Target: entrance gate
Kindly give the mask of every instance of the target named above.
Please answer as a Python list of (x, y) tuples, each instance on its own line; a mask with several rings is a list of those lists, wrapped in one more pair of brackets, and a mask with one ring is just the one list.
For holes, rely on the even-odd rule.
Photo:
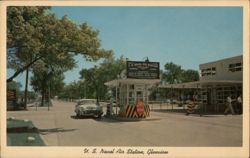
[(117, 104), (120, 108), (119, 112), (119, 116), (130, 118), (144, 118), (149, 116), (149, 111), (150, 111), (148, 102), (149, 92), (150, 88), (157, 83), (160, 83), (160, 73), (159, 62), (151, 62), (150, 63), (148, 59), (145, 61), (127, 61), (126, 63), (127, 65), (126, 74), (121, 75), (119, 76), (124, 76), (123, 79), (119, 79), (111, 81), (104, 83), (109, 87), (115, 87), (116, 91), (116, 102)]
[(113, 88), (117, 90), (116, 95), (116, 103), (117, 105), (120, 109), (118, 115), (118, 116), (122, 117), (131, 118), (145, 118), (150, 116), (150, 110), (148, 102), (148, 98), (150, 93), (150, 88), (157, 83), (161, 82), (160, 81), (159, 79), (153, 79), (149, 80), (145, 79), (120, 79), (116, 80), (113, 80), (105, 83), (105, 85), (109, 87), (109, 88)]

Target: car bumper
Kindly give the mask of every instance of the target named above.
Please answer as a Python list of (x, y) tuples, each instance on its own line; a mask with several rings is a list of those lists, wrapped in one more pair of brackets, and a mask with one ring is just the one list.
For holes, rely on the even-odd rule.
[(83, 110), (85, 111), (81, 111), (75, 112), (80, 116), (96, 116), (101, 115), (104, 113), (102, 111), (92, 110)]

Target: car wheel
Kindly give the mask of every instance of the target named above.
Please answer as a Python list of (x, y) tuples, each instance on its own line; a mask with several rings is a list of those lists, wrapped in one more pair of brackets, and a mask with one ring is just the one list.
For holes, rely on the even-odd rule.
[(76, 113), (76, 118), (80, 118), (80, 114), (78, 113)]
[(102, 118), (102, 115), (100, 113), (97, 118), (100, 119)]

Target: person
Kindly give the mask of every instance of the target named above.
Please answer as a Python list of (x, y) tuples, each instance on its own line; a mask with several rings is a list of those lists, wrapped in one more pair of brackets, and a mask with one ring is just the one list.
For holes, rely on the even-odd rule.
[(193, 101), (196, 103), (198, 100), (198, 94), (196, 93), (194, 93), (193, 97)]
[(237, 104), (236, 102), (237, 108), (237, 112), (238, 114), (242, 114), (242, 99), (240, 94), (237, 98)]
[(224, 115), (227, 115), (229, 110), (230, 110), (232, 114), (235, 114), (234, 110), (232, 106), (232, 101), (233, 101), (231, 97), (233, 96), (229, 95), (226, 100), (226, 108), (224, 112)]
[(109, 111), (110, 109), (110, 115), (113, 115), (114, 111), (113, 113), (113, 105), (114, 99), (112, 95), (110, 98)]

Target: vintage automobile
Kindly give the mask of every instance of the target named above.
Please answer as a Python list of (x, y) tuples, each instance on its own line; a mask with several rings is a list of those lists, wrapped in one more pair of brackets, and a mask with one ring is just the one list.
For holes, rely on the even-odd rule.
[(75, 107), (75, 112), (77, 117), (80, 117), (89, 116), (101, 118), (103, 113), (103, 111), (102, 107), (98, 104), (96, 99), (82, 99), (78, 101)]

